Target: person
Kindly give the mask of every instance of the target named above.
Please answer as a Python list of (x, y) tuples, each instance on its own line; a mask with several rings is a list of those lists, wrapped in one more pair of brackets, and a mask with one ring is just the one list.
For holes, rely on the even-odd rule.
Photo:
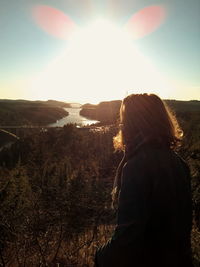
[(156, 94), (133, 94), (126, 97), (122, 102), (120, 110), (120, 129), (118, 134), (114, 139), (115, 147), (124, 150), (124, 156), (117, 170), (113, 191), (113, 202), (117, 204), (117, 224), (111, 239), (103, 246), (97, 250), (95, 258), (96, 266), (101, 267), (192, 267), (191, 244), (190, 238), (192, 225), (192, 203), (190, 177), (189, 169), (185, 161), (177, 154), (177, 150), (180, 144), (183, 133), (179, 126), (175, 117), (163, 101)]

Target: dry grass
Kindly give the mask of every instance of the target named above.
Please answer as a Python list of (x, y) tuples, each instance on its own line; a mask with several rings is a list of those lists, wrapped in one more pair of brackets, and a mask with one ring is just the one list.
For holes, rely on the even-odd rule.
[[(96, 229), (89, 230), (77, 236), (68, 243), (65, 241), (63, 241), (61, 247), (60, 252), (58, 255), (58, 259), (60, 259), (60, 267), (63, 266), (72, 267), (70, 266), (83, 267), (89, 267), (94, 265), (94, 259), (95, 253), (98, 247), (106, 243), (111, 236), (114, 228), (114, 226), (110, 225), (101, 225), (95, 228)], [(67, 264), (68, 265), (63, 265), (63, 264)]]
[[(61, 267), (94, 267), (94, 259), (95, 253), (98, 247), (106, 243), (111, 236), (114, 229), (114, 225), (101, 225), (93, 229), (85, 231), (85, 232), (75, 236), (70, 241), (62, 240), (57, 256), (55, 260), (53, 260), (53, 256), (57, 245), (56, 236), (52, 237), (51, 247), (49, 252), (51, 251), (46, 259), (45, 264), (40, 261), (42, 263), (39, 263), (38, 258), (41, 258), (36, 250), (31, 256), (27, 258), (28, 255), (26, 255), (27, 260), (24, 266), (34, 267), (38, 266)], [(197, 266), (199, 267), (198, 263), (200, 260), (200, 233), (195, 225), (194, 225), (191, 236), (192, 240), (192, 246), (195, 263), (195, 267)], [(5, 266), (12, 267), (16, 267), (21, 266), (10, 254), (11, 263)]]

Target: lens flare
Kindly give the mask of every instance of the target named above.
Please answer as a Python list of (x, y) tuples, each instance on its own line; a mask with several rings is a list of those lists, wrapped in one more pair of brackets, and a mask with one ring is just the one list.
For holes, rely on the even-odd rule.
[(61, 11), (52, 7), (43, 5), (37, 5), (32, 8), (32, 15), (34, 20), (37, 24), (39, 26), (46, 32), (51, 35), (58, 38), (66, 40), (70, 38), (70, 36), (78, 27), (72, 19)]
[(166, 9), (162, 6), (149, 6), (142, 9), (133, 15), (125, 25), (125, 29), (131, 34), (134, 39), (138, 39), (143, 37), (149, 34), (154, 31), (162, 24), (166, 17)]

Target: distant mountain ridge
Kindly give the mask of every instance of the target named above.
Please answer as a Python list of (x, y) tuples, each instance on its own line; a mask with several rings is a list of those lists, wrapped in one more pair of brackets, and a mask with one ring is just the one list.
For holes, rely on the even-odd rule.
[(15, 100), (11, 99), (0, 99), (0, 103), (4, 102), (9, 103), (36, 103), (40, 104), (41, 103), (51, 105), (58, 106), (67, 107), (71, 107), (70, 103), (69, 103), (62, 101), (52, 100), (50, 99), (46, 101), (40, 100), (34, 100), (18, 99)]

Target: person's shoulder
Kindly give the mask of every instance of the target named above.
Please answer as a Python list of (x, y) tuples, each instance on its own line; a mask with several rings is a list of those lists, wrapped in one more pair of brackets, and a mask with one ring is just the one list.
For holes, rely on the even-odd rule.
[(125, 164), (124, 163), (123, 169), (128, 169), (132, 168), (139, 167), (142, 165), (143, 165), (145, 157), (145, 155), (143, 153), (139, 152), (137, 154), (129, 158), (128, 159)]
[(156, 159), (157, 158), (162, 158), (166, 152), (162, 149), (145, 146), (146, 147), (143, 147), (138, 151), (133, 156), (129, 158), (124, 166), (126, 168), (133, 166), (142, 167), (145, 165), (151, 165)]
[(155, 166), (154, 166), (149, 158), (148, 154), (146, 154), (144, 150), (140, 151), (132, 157), (128, 159), (128, 160), (123, 167), (122, 172), (122, 183), (124, 183), (131, 188), (132, 188), (133, 185), (137, 187), (138, 186), (145, 186), (148, 190), (150, 184), (152, 183), (155, 170)]
[(177, 161), (181, 161), (184, 166), (187, 166), (186, 162), (176, 153), (172, 150), (167, 148), (151, 147), (144, 147), (139, 150), (134, 156), (128, 159), (123, 169), (129, 169), (127, 170), (135, 169), (139, 169), (148, 172), (154, 171), (158, 169), (160, 167), (169, 165), (171, 161), (175, 160)]
[(138, 152), (134, 156), (130, 157), (124, 165), (122, 170), (125, 175), (133, 174), (137, 174), (140, 173), (140, 175), (141, 175), (147, 171), (148, 171), (151, 166), (149, 165), (151, 164), (149, 160), (149, 156), (143, 150)]

